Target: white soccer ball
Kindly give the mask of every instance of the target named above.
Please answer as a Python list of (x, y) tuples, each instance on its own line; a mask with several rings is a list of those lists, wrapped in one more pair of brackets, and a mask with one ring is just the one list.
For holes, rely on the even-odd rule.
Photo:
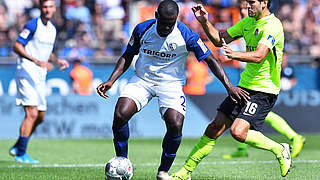
[(132, 164), (128, 158), (122, 157), (114, 157), (108, 161), (105, 167), (105, 176), (106, 180), (129, 180), (132, 178), (133, 174), (133, 168)]

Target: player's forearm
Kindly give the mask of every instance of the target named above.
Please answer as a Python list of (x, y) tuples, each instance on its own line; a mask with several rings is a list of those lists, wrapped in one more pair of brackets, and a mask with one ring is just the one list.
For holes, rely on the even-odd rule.
[(21, 44), (18, 42), (17, 41), (14, 45), (14, 52), (21, 57), (22, 57), (31, 61), (38, 65), (39, 65), (39, 61), (30, 55), (25, 51), (25, 47)]
[(205, 59), (205, 60), (213, 74), (219, 79), (227, 90), (228, 91), (233, 86), (231, 82), (225, 72), (224, 69), (221, 64), (216, 61), (212, 56), (211, 54), (209, 57)]
[(247, 62), (260, 63), (264, 58), (264, 56), (254, 51), (250, 52), (233, 52), (231, 58), (233, 60), (241, 61), (243, 62)]
[(116, 65), (111, 75), (108, 80), (109, 82), (110, 80), (113, 84), (128, 68), (129, 68), (132, 61), (132, 60), (124, 58), (126, 57), (121, 56), (116, 64)]
[(239, 52), (233, 51), (226, 49), (226, 53), (231, 59), (240, 61), (247, 62), (259, 63), (263, 61), (263, 60), (267, 55), (269, 51), (269, 49), (266, 45), (262, 44), (258, 44), (257, 48), (253, 51), (245, 52)]
[(206, 34), (212, 43), (217, 47), (221, 47), (222, 45), (221, 40), (219, 35), (219, 31), (215, 28), (213, 26), (209, 21), (205, 21), (207, 22), (201, 23), (201, 24)]

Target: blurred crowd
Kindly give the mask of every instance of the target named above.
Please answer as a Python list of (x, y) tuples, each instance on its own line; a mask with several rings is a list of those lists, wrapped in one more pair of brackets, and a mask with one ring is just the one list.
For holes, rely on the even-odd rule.
[[(56, 0), (57, 11), (53, 20), (58, 31), (58, 35), (56, 43), (55, 52), (58, 56), (69, 60), (76, 59), (80, 59), (86, 61), (93, 57), (112, 57), (120, 54), (123, 50), (127, 41), (129, 30), (127, 26), (129, 25), (127, 8), (129, 3), (125, 0)], [(13, 56), (12, 46), (18, 35), (22, 30), (25, 23), (30, 19), (40, 15), (39, 4), (39, 0), (0, 0), (0, 56)]]
[(320, 0), (286, 0), (281, 2), (277, 16), (282, 20), (285, 32), (285, 38), (286, 42), (285, 45), (285, 49), (288, 54), (296, 54), (309, 55), (316, 60), (320, 58)]
[[(89, 61), (92, 59), (103, 61), (120, 55), (126, 47), (127, 41), (134, 26), (136, 21), (131, 19), (139, 17), (139, 8), (133, 8), (131, 7), (153, 6), (160, 0), (56, 0), (57, 10), (56, 14), (53, 20), (58, 30), (58, 37), (55, 52), (60, 57), (70, 60), (77, 58), (83, 61)], [(271, 9), (283, 22), (285, 33), (285, 50), (288, 55), (306, 55), (311, 57), (315, 60), (319, 60), (320, 56), (320, 0), (274, 0)], [(30, 19), (40, 15), (38, 0), (0, 0), (0, 57), (15, 56), (12, 50), (12, 46), (18, 35), (22, 30), (25, 23)], [(238, 4), (237, 0), (203, 0), (209, 8), (212, 22), (221, 30), (228, 28), (240, 18), (238, 8)], [(197, 30), (201, 29), (194, 18), (190, 8), (195, 2), (191, 0), (179, 0), (180, 12), (180, 20), (189, 25), (192, 29)], [(206, 38), (203, 32), (199, 31), (200, 36), (205, 39)]]

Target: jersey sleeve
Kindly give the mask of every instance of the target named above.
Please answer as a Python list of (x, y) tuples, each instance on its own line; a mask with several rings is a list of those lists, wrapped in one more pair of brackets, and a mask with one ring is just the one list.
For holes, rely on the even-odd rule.
[(200, 61), (201, 61), (208, 57), (211, 53), (211, 52), (204, 42), (201, 39), (197, 34), (195, 37), (191, 39), (187, 45), (187, 47), (189, 47), (191, 51), (193, 51), (195, 55), (199, 62)]
[(241, 20), (231, 27), (227, 29), (227, 33), (235, 40), (240, 38), (243, 37), (243, 26), (246, 22), (248, 18), (245, 18)]
[(33, 36), (36, 30), (37, 26), (37, 19), (39, 18), (35, 18), (31, 20), (26, 23), (23, 30), (19, 35), (17, 39), (17, 43), (18, 42), (25, 46), (31, 39)]
[(279, 27), (272, 25), (274, 26), (267, 26), (264, 30), (262, 34), (262, 36), (259, 42), (260, 43), (266, 45), (271, 51), (273, 48), (279, 41), (280, 40), (278, 36), (278, 32), (282, 32), (279, 29)]
[(135, 29), (134, 29), (129, 41), (127, 47), (127, 51), (135, 55), (137, 55), (139, 53), (139, 49), (141, 45), (140, 43), (140, 39), (137, 30), (138, 32), (138, 28), (136, 25)]
[(140, 41), (145, 32), (157, 21), (155, 19), (151, 19), (143, 22), (137, 25), (134, 29), (127, 46), (127, 51), (135, 55), (137, 55), (141, 46)]
[(200, 61), (201, 61), (208, 57), (211, 53), (211, 52), (209, 49), (201, 39), (198, 34), (193, 31), (188, 27), (182, 23), (180, 21), (178, 24), (178, 27), (184, 39), (185, 39), (187, 50), (190, 51), (194, 52), (195, 55), (199, 62)]

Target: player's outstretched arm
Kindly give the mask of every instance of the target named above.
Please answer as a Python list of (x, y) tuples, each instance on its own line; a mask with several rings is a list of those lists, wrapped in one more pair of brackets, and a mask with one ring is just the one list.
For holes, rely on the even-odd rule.
[(213, 57), (211, 53), (205, 60), (205, 62), (206, 62), (213, 73), (222, 83), (228, 92), (228, 93), (233, 101), (236, 102), (240, 102), (242, 99), (246, 101), (250, 100), (249, 93), (242, 89), (238, 87), (233, 86), (225, 72), (221, 64), (216, 61)]
[(229, 36), (227, 32), (224, 32), (220, 34), (218, 30), (210, 23), (208, 17), (208, 13), (203, 6), (204, 5), (198, 4), (192, 7), (192, 9), (194, 15), (198, 21), (200, 23), (206, 34), (210, 40), (216, 47), (220, 47), (222, 46), (222, 42), (221, 38), (224, 38), (226, 41), (228, 43), (234, 40)]
[(124, 52), (124, 53), (119, 59), (113, 71), (108, 80), (99, 85), (96, 89), (98, 94), (102, 97), (104, 98), (108, 98), (109, 97), (106, 93), (112, 86), (115, 81), (129, 68), (132, 62), (134, 55), (135, 54), (132, 54), (127, 51)]

